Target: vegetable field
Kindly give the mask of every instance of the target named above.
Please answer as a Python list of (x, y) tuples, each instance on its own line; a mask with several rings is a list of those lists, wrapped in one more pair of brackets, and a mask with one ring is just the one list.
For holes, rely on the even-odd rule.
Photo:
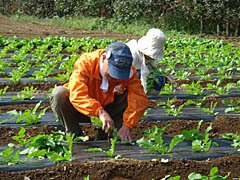
[(98, 127), (84, 123), (80, 124), (85, 136), (79, 137), (64, 134), (62, 126), (52, 112), (49, 101), (50, 93), (55, 86), (62, 85), (67, 82), (72, 71), (74, 63), (82, 54), (106, 47), (115, 40), (104, 38), (93, 38), (89, 37), (77, 38), (54, 37), (27, 39), (19, 39), (15, 37), (7, 38), (0, 35), (0, 175), (1, 179), (112, 179), (116, 180), (141, 179), (203, 179), (207, 177), (214, 179), (240, 179), (240, 80), (240, 47), (221, 41), (198, 38), (170, 38), (166, 40), (163, 59), (158, 61), (159, 71), (154, 71), (149, 75), (148, 86), (152, 86), (155, 82), (153, 77), (157, 75), (168, 76), (168, 81), (158, 96), (148, 96), (150, 100), (150, 105), (138, 125), (131, 130), (133, 143), (121, 142), (114, 131), (113, 137), (107, 141), (93, 141)]

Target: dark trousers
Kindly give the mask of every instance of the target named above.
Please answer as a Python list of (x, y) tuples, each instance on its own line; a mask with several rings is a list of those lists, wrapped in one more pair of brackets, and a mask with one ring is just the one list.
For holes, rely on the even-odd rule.
[[(65, 132), (69, 133), (73, 133), (78, 136), (82, 136), (82, 132), (79, 123), (90, 123), (90, 117), (87, 116), (81, 113), (74, 108), (69, 99), (69, 90), (66, 88), (62, 86), (57, 86), (59, 87), (54, 88), (51, 94), (50, 101), (52, 110), (57, 116), (64, 128), (65, 128)], [(115, 95), (115, 99), (114, 102), (108, 105), (104, 108), (109, 114), (113, 120), (114, 122), (115, 128), (119, 129), (122, 125), (123, 121), (123, 114), (127, 107), (128, 106), (127, 101), (127, 96), (128, 94), (126, 90), (123, 94), (119, 95)]]

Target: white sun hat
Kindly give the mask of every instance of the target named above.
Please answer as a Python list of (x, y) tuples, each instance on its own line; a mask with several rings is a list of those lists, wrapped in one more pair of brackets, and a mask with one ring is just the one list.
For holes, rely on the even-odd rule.
[(151, 28), (147, 33), (147, 34), (138, 40), (138, 47), (139, 51), (148, 56), (156, 60), (158, 59), (162, 59), (163, 51), (163, 47), (165, 40), (166, 42), (166, 37), (164, 33), (160, 30), (156, 28)]

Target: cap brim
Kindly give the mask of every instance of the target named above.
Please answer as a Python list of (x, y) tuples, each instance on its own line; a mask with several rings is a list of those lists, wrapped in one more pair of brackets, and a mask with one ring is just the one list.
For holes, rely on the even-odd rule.
[(111, 77), (115, 79), (123, 80), (127, 80), (129, 79), (130, 71), (131, 68), (118, 68), (112, 64), (110, 63), (112, 62), (108, 61), (108, 72)]

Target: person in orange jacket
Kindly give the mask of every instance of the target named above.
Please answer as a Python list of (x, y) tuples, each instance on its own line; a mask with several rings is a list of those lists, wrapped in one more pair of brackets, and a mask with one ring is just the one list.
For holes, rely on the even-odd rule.
[(82, 135), (82, 132), (79, 123), (90, 122), (90, 117), (95, 116), (101, 120), (103, 125), (101, 131), (99, 132), (98, 139), (101, 139), (104, 134), (113, 131), (114, 127), (118, 129), (118, 133), (117, 133), (121, 140), (131, 141), (130, 129), (137, 125), (138, 122), (143, 115), (148, 106), (149, 103), (140, 80), (138, 78), (136, 70), (132, 63), (133, 60), (131, 52), (128, 46), (121, 42), (116, 42), (109, 45), (106, 50), (97, 50), (91, 53), (84, 53), (76, 62), (68, 83), (54, 88), (51, 94), (51, 107), (56, 114), (67, 132), (73, 133), (78, 136)]

